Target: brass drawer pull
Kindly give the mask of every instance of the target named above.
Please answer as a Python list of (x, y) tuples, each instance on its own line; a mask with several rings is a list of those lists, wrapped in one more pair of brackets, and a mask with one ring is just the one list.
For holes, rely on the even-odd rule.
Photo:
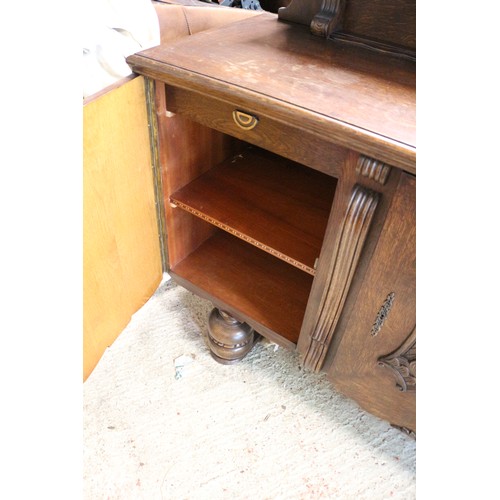
[(233, 120), (238, 126), (244, 130), (251, 130), (258, 124), (259, 120), (258, 118), (254, 116), (244, 112), (238, 110), (234, 110), (232, 114), (233, 114)]

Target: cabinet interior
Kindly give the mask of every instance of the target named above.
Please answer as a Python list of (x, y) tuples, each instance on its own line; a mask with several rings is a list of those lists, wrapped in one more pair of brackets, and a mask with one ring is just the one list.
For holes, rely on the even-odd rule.
[[(184, 244), (184, 249), (175, 252), (182, 257), (170, 260), (170, 273), (188, 289), (211, 300), (217, 307), (225, 309), (239, 319), (252, 325), (258, 332), (283, 345), (294, 348), (298, 340), (337, 185), (336, 178), (241, 141), (237, 141), (238, 147), (226, 150), (233, 153), (209, 168), (201, 164), (191, 169), (191, 177), (167, 194), (169, 229), (175, 232), (171, 239)], [(198, 238), (191, 237), (195, 227)], [(199, 156), (195, 161), (203, 163)]]
[(169, 202), (203, 219), (212, 224), (310, 274), (315, 275), (315, 263), (319, 255), (336, 186), (336, 179), (250, 145), (240, 153), (219, 164), (170, 196)]

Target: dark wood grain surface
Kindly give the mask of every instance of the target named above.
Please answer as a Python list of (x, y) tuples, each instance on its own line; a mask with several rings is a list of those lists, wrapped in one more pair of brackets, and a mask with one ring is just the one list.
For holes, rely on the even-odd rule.
[(416, 0), (348, 0), (346, 4), (342, 27), (343, 32), (369, 39), (376, 40), (415, 50), (416, 46)]
[[(358, 401), (363, 408), (400, 426), (416, 430), (415, 411), (415, 392), (404, 392), (397, 388), (395, 376), (390, 371), (379, 366), (378, 359), (397, 350), (411, 334), (416, 324), (416, 258), (415, 254), (416, 236), (415, 226), (416, 180), (413, 176), (403, 174), (389, 211), (382, 233), (353, 306), (352, 311), (339, 326), (335, 343), (335, 358), (329, 360), (328, 372), (334, 383), (342, 392)], [(383, 315), (385, 321), (379, 321), (381, 308), (391, 293), (393, 298)], [(373, 329), (377, 322), (380, 328)]]
[[(275, 113), (276, 118), (283, 121), (293, 120), (295, 125), (356, 147), (357, 140), (362, 148), (372, 144), (380, 149), (390, 149), (396, 161), (395, 150), (399, 149), (407, 164), (414, 164), (416, 139), (415, 134), (415, 62), (313, 36), (306, 27), (279, 22), (276, 16), (268, 13), (182, 39), (175, 43), (156, 47), (127, 58), (129, 62), (137, 71), (197, 89), (204, 89), (213, 96), (242, 97), (252, 95), (256, 107), (267, 105), (268, 113)], [(376, 155), (372, 155), (384, 160), (383, 155)]]
[(290, 126), (267, 116), (259, 114), (257, 126), (250, 130), (244, 130), (235, 123), (232, 114), (235, 110), (243, 110), (237, 104), (215, 99), (203, 94), (171, 86), (166, 86), (168, 111), (188, 117), (197, 122), (275, 153), (333, 176), (338, 177), (341, 170), (341, 166), (348, 152), (347, 148), (338, 146), (305, 130)]

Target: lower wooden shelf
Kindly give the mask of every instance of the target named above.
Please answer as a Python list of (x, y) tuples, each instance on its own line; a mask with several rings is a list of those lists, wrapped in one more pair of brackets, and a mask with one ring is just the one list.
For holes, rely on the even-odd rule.
[(286, 347), (295, 348), (299, 335), (313, 280), (312, 276), (222, 231), (217, 231), (214, 235), (169, 271), (175, 280), (188, 289), (212, 302), (218, 307), (226, 310), (252, 326), (255, 330), (271, 340)]

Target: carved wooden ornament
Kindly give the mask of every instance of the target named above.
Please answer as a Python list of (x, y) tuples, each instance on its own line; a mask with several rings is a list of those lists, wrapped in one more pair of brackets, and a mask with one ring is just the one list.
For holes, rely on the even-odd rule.
[(386, 182), (391, 170), (390, 166), (384, 163), (366, 156), (360, 154), (356, 168), (356, 172), (360, 175), (373, 180), (377, 182), (383, 186)]
[(379, 311), (372, 327), (371, 332), (371, 336), (376, 336), (380, 331), (392, 307), (395, 296), (395, 292), (391, 292), (386, 298)]
[(311, 22), (310, 28), (312, 33), (317, 36), (328, 37), (339, 26), (340, 22), (341, 14), (344, 3), (342, 0), (323, 0), (320, 10), (314, 17)]
[(396, 385), (401, 392), (416, 391), (416, 329), (414, 329), (410, 335), (402, 345), (394, 352), (378, 359), (378, 366), (390, 369), (396, 380)]

